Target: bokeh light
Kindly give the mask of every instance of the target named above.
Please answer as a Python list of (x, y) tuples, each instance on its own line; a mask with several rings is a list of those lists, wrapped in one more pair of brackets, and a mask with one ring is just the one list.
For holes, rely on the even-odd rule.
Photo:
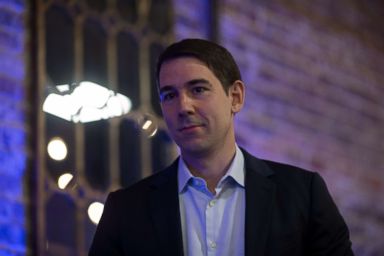
[(66, 144), (63, 139), (62, 139), (58, 137), (53, 137), (48, 144), (47, 149), (49, 156), (53, 159), (59, 161), (63, 160), (66, 158), (67, 154), (68, 153)]
[(74, 176), (70, 173), (65, 173), (61, 175), (58, 179), (58, 186), (60, 189), (64, 189), (67, 188), (68, 184), (72, 181), (73, 177)]
[(138, 124), (142, 131), (148, 138), (152, 137), (157, 133), (158, 127), (157, 121), (155, 117), (149, 114), (143, 114), (138, 120)]
[(99, 222), (103, 212), (104, 206), (105, 205), (99, 202), (94, 202), (90, 204), (88, 208), (88, 216), (93, 223), (97, 225)]

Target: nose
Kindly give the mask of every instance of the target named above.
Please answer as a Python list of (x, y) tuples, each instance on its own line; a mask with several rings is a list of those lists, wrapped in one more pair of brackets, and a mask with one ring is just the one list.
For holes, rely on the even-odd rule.
[(185, 93), (180, 93), (179, 98), (179, 115), (188, 115), (193, 113), (194, 112), (194, 108), (192, 99)]

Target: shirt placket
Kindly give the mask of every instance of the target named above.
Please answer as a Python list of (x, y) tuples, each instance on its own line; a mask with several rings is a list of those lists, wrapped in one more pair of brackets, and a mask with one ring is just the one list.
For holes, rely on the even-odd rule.
[(206, 209), (206, 237), (207, 251), (207, 255), (210, 256), (216, 255), (217, 249), (217, 233), (218, 225), (217, 220), (219, 219), (217, 215), (218, 212), (216, 210), (217, 198), (213, 197), (207, 202)]

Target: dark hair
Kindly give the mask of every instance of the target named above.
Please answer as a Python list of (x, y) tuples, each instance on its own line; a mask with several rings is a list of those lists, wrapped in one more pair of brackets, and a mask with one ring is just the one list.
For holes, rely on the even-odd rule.
[(172, 44), (165, 49), (158, 59), (156, 70), (156, 77), (158, 85), (159, 83), (159, 75), (162, 64), (167, 61), (173, 59), (180, 57), (194, 57), (206, 64), (208, 68), (212, 71), (222, 84), (225, 92), (228, 92), (228, 88), (237, 80), (241, 80), (241, 75), (238, 67), (233, 57), (227, 49), (215, 43), (201, 39), (185, 39)]

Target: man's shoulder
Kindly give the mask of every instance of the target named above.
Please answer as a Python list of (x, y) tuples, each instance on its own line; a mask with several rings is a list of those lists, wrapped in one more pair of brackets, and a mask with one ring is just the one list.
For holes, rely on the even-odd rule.
[(279, 162), (271, 160), (264, 159), (258, 158), (246, 152), (245, 151), (246, 167), (247, 171), (255, 172), (275, 182), (280, 183), (286, 183), (299, 182), (310, 183), (314, 176), (319, 176), (316, 172), (296, 166), (291, 164)]
[(275, 174), (270, 177), (275, 183), (285, 187), (289, 187), (293, 189), (304, 189), (306, 190), (310, 188), (315, 178), (317, 180), (318, 178), (322, 179), (318, 173), (294, 165), (278, 162), (267, 160), (263, 160)]
[[(308, 203), (310, 200), (310, 196), (314, 191), (322, 194), (326, 193), (326, 186), (321, 176), (316, 172), (312, 171), (290, 164), (268, 160), (255, 158), (252, 160), (258, 163), (253, 165), (254, 168), (247, 168), (247, 172), (253, 173), (253, 175), (248, 175), (249, 179), (255, 180), (260, 178), (266, 184), (272, 185), (274, 188), (277, 194), (284, 197), (286, 202), (292, 203), (296, 202), (304, 202)], [(261, 168), (261, 171), (255, 168)], [(260, 175), (255, 175), (256, 172)]]
[(315, 172), (292, 164), (280, 162), (278, 162), (270, 160), (263, 159), (260, 161), (262, 161), (270, 168), (271, 168), (276, 175), (292, 175), (307, 176), (311, 176), (316, 173)]

